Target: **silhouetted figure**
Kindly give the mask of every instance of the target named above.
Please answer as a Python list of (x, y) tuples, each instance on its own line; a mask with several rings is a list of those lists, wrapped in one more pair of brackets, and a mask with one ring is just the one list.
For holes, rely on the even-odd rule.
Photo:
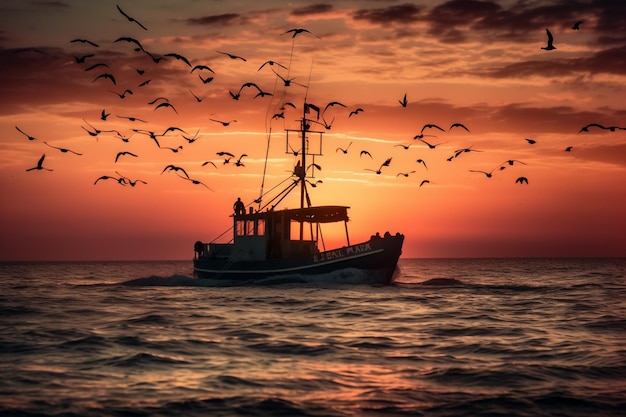
[(245, 214), (245, 206), (243, 202), (241, 200), (239, 196), (237, 200), (234, 204), (233, 208), (236, 216), (243, 215)]

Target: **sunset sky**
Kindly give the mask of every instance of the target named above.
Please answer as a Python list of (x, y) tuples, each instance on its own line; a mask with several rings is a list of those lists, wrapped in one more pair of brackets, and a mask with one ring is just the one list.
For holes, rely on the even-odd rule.
[[(314, 204), (350, 205), (350, 241), (355, 244), (376, 232), (405, 233), (404, 257), (495, 257), (626, 256), (626, 3), (606, 0), (518, 1), (390, 1), (380, 0), (300, 1), (136, 0), (114, 1), (52, 0), (3, 0), (0, 6), (0, 220), (0, 260), (151, 260), (192, 258), (194, 241), (211, 241), (230, 227), (233, 202), (239, 197), (248, 205), (259, 196), (265, 170), (264, 192), (288, 178), (296, 160), (285, 143), (285, 129), (297, 129), (304, 97), (322, 109), (334, 100), (346, 106), (330, 105), (313, 128), (325, 132), (313, 182), (322, 181), (309, 189)], [(196, 183), (163, 169), (169, 164), (183, 168)], [(121, 177), (140, 181), (133, 187), (99, 176)], [(553, 34), (555, 50), (545, 50), (548, 29)], [(251, 82), (272, 95), (255, 97), (259, 90), (241, 85)], [(157, 137), (160, 147), (145, 132), (164, 133), (168, 127), (179, 127)], [(414, 139), (428, 123), (445, 129), (425, 128), (423, 141)], [(236, 155), (229, 163), (215, 153), (224, 151)], [(45, 153), (44, 170), (30, 170)], [(338, 232), (331, 229), (324, 239), (335, 242)], [(299, 202), (294, 196), (283, 203), (294, 209)], [(375, 172), (388, 157), (391, 165)], [(137, 21), (126, 19), (115, 5)], [(243, 166), (233, 164), (244, 153)], [(461, 122), (469, 131), (450, 125)], [(125, 88), (134, 92), (120, 99)], [(230, 97), (242, 89), (238, 101)]]

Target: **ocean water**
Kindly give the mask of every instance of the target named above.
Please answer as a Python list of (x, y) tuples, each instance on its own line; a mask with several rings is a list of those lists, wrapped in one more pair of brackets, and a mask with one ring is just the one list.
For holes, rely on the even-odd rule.
[(401, 259), (393, 286), (348, 285), (358, 271), (347, 271), (317, 284), (308, 282), (275, 282), (270, 285), (227, 286), (193, 278), (189, 262), (0, 263), (0, 416), (513, 416), (625, 416), (626, 404), (626, 259)]

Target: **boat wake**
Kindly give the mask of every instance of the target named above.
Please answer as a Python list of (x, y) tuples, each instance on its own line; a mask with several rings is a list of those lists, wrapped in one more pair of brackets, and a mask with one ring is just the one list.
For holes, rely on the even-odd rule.
[(376, 284), (381, 282), (381, 278), (385, 275), (384, 271), (363, 270), (354, 268), (348, 268), (324, 274), (310, 275), (291, 274), (291, 275), (272, 276), (260, 279), (252, 280), (233, 280), (197, 278), (190, 276), (182, 275), (141, 277), (122, 282), (120, 285), (134, 286), (156, 286), (179, 287), (218, 287), (241, 286), (257, 286), (298, 284), (311, 285), (333, 285)]

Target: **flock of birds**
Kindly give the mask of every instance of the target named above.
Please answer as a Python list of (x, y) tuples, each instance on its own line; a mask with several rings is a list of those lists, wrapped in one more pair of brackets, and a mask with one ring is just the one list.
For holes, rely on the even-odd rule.
[[(201, 138), (199, 129), (192, 135), (182, 128), (175, 126), (168, 127), (161, 132), (135, 127), (143, 124), (148, 125), (148, 120), (127, 114), (114, 114), (116, 119), (124, 120), (134, 126), (126, 133), (116, 129), (101, 129), (84, 119), (81, 127), (89, 136), (97, 138), (106, 133), (128, 144), (133, 135), (142, 135), (152, 140), (157, 147), (176, 153), (183, 150), (183, 145), (169, 147), (161, 144), (162, 140), (176, 134), (190, 144)], [(90, 48), (90, 52), (74, 56), (75, 63), (84, 67), (84, 72), (91, 74), (96, 70), (103, 71), (92, 77), (92, 83), (105, 84), (111, 87), (110, 92), (123, 100), (135, 94), (137, 89), (144, 89), (151, 84), (151, 78), (142, 78), (138, 86), (118, 89), (118, 85), (128, 83), (114, 73), (106, 60), (92, 63), (97, 56), (93, 51), (99, 48), (98, 44), (88, 39), (77, 38), (69, 41)], [(175, 52), (159, 54), (149, 50), (135, 37), (123, 36), (114, 40), (115, 44), (129, 44), (136, 53), (157, 65), (163, 61), (174, 60), (188, 69), (190, 74), (197, 75), (201, 85), (208, 85), (216, 78), (216, 73), (210, 66), (203, 63), (194, 65), (187, 57)], [(331, 129), (337, 115), (333, 109), (349, 107), (338, 101), (332, 101), (324, 106), (317, 106), (306, 101), (304, 111), (311, 116), (306, 119), (308, 130), (318, 125), (327, 130)], [(426, 133), (437, 132), (447, 133), (454, 129), (471, 133), (465, 123), (454, 122), (446, 129), (436, 124), (426, 123), (410, 144), (393, 144), (407, 151), (416, 144), (432, 150), (448, 142), (435, 143), (427, 138), (436, 136)], [(228, 95), (233, 100), (273, 97), (274, 92), (265, 90), (254, 82), (246, 82), (237, 88), (228, 90)], [(286, 88), (293, 84), (305, 87), (289, 77), (289, 67), (268, 59), (256, 72), (269, 68)], [(96, 185), (103, 181), (112, 181), (124, 186), (134, 186), (148, 183), (141, 179), (132, 179), (114, 170), (115, 175), (107, 174), (99, 176), (92, 184)], [(188, 170), (175, 164), (169, 164), (162, 169), (161, 174), (172, 173), (182, 180), (211, 189), (207, 184), (189, 175)], [(166, 97), (157, 97), (147, 103), (154, 112), (169, 111), (178, 116), (180, 110)], [(244, 167), (243, 158), (248, 157), (246, 153), (238, 154), (223, 150), (215, 153), (224, 165), (229, 164), (238, 167)], [(469, 169), (471, 173), (481, 174), (491, 179), (495, 173), (514, 165), (527, 165), (518, 159), (508, 159), (489, 170)], [(390, 169), (393, 158), (388, 156), (378, 166), (362, 168), (378, 175)], [(596, 123), (591, 123), (581, 128), (579, 132), (587, 132), (591, 129), (601, 129), (615, 132), (626, 128), (617, 126), (606, 126)], [(446, 160), (450, 162), (468, 153), (485, 151), (475, 149), (471, 146), (457, 148)], [(278, 110), (271, 116), (271, 120), (285, 119), (285, 111), (289, 108), (295, 109), (296, 105), (290, 102), (282, 102)], [(129, 22), (144, 31), (149, 29), (117, 5), (117, 11)], [(45, 152), (34, 165), (25, 171), (53, 171), (45, 165)], [(299, 35), (306, 34), (320, 38), (304, 28), (293, 28), (280, 35), (290, 35), (293, 40)], [(115, 156), (114, 164), (123, 159), (140, 157), (137, 153), (121, 149)], [(553, 34), (546, 28), (547, 44), (540, 48), (547, 51), (556, 50)], [(45, 146), (63, 153), (69, 153), (79, 156), (83, 154), (73, 150), (52, 145), (46, 141), (42, 141)], [(210, 118), (207, 120), (227, 128), (238, 120)], [(247, 62), (247, 58), (225, 51), (215, 51), (234, 61)], [(150, 70), (128, 64), (141, 77), (149, 76)], [(350, 152), (353, 141), (342, 147), (336, 147), (336, 153), (346, 155)], [(113, 114), (104, 109), (98, 115), (101, 123), (106, 123)], [(31, 142), (37, 139), (20, 126), (14, 128)], [(347, 118), (357, 117), (366, 111), (358, 107), (349, 111)], [(408, 177), (417, 172), (416, 168), (408, 171), (397, 172), (395, 177)], [(359, 158), (375, 159), (368, 150), (362, 149), (359, 153)], [(397, 102), (405, 109), (410, 103), (405, 93)], [(427, 161), (421, 157), (414, 161), (428, 171)], [(307, 183), (313, 187), (323, 182), (308, 176)], [(528, 177), (518, 176), (514, 183), (529, 184)], [(206, 99), (189, 90), (194, 100), (199, 103)], [(200, 165), (218, 167), (214, 161), (207, 160)], [(579, 21), (572, 26), (572, 30), (579, 30), (583, 22)], [(420, 187), (432, 182), (428, 179), (424, 179), (419, 182)], [(524, 138), (530, 146), (536, 144), (536, 140)], [(300, 151), (290, 148), (296, 158)], [(564, 150), (570, 152), (574, 148), (570, 146)], [(317, 169), (321, 169), (320, 165), (314, 164)]]

